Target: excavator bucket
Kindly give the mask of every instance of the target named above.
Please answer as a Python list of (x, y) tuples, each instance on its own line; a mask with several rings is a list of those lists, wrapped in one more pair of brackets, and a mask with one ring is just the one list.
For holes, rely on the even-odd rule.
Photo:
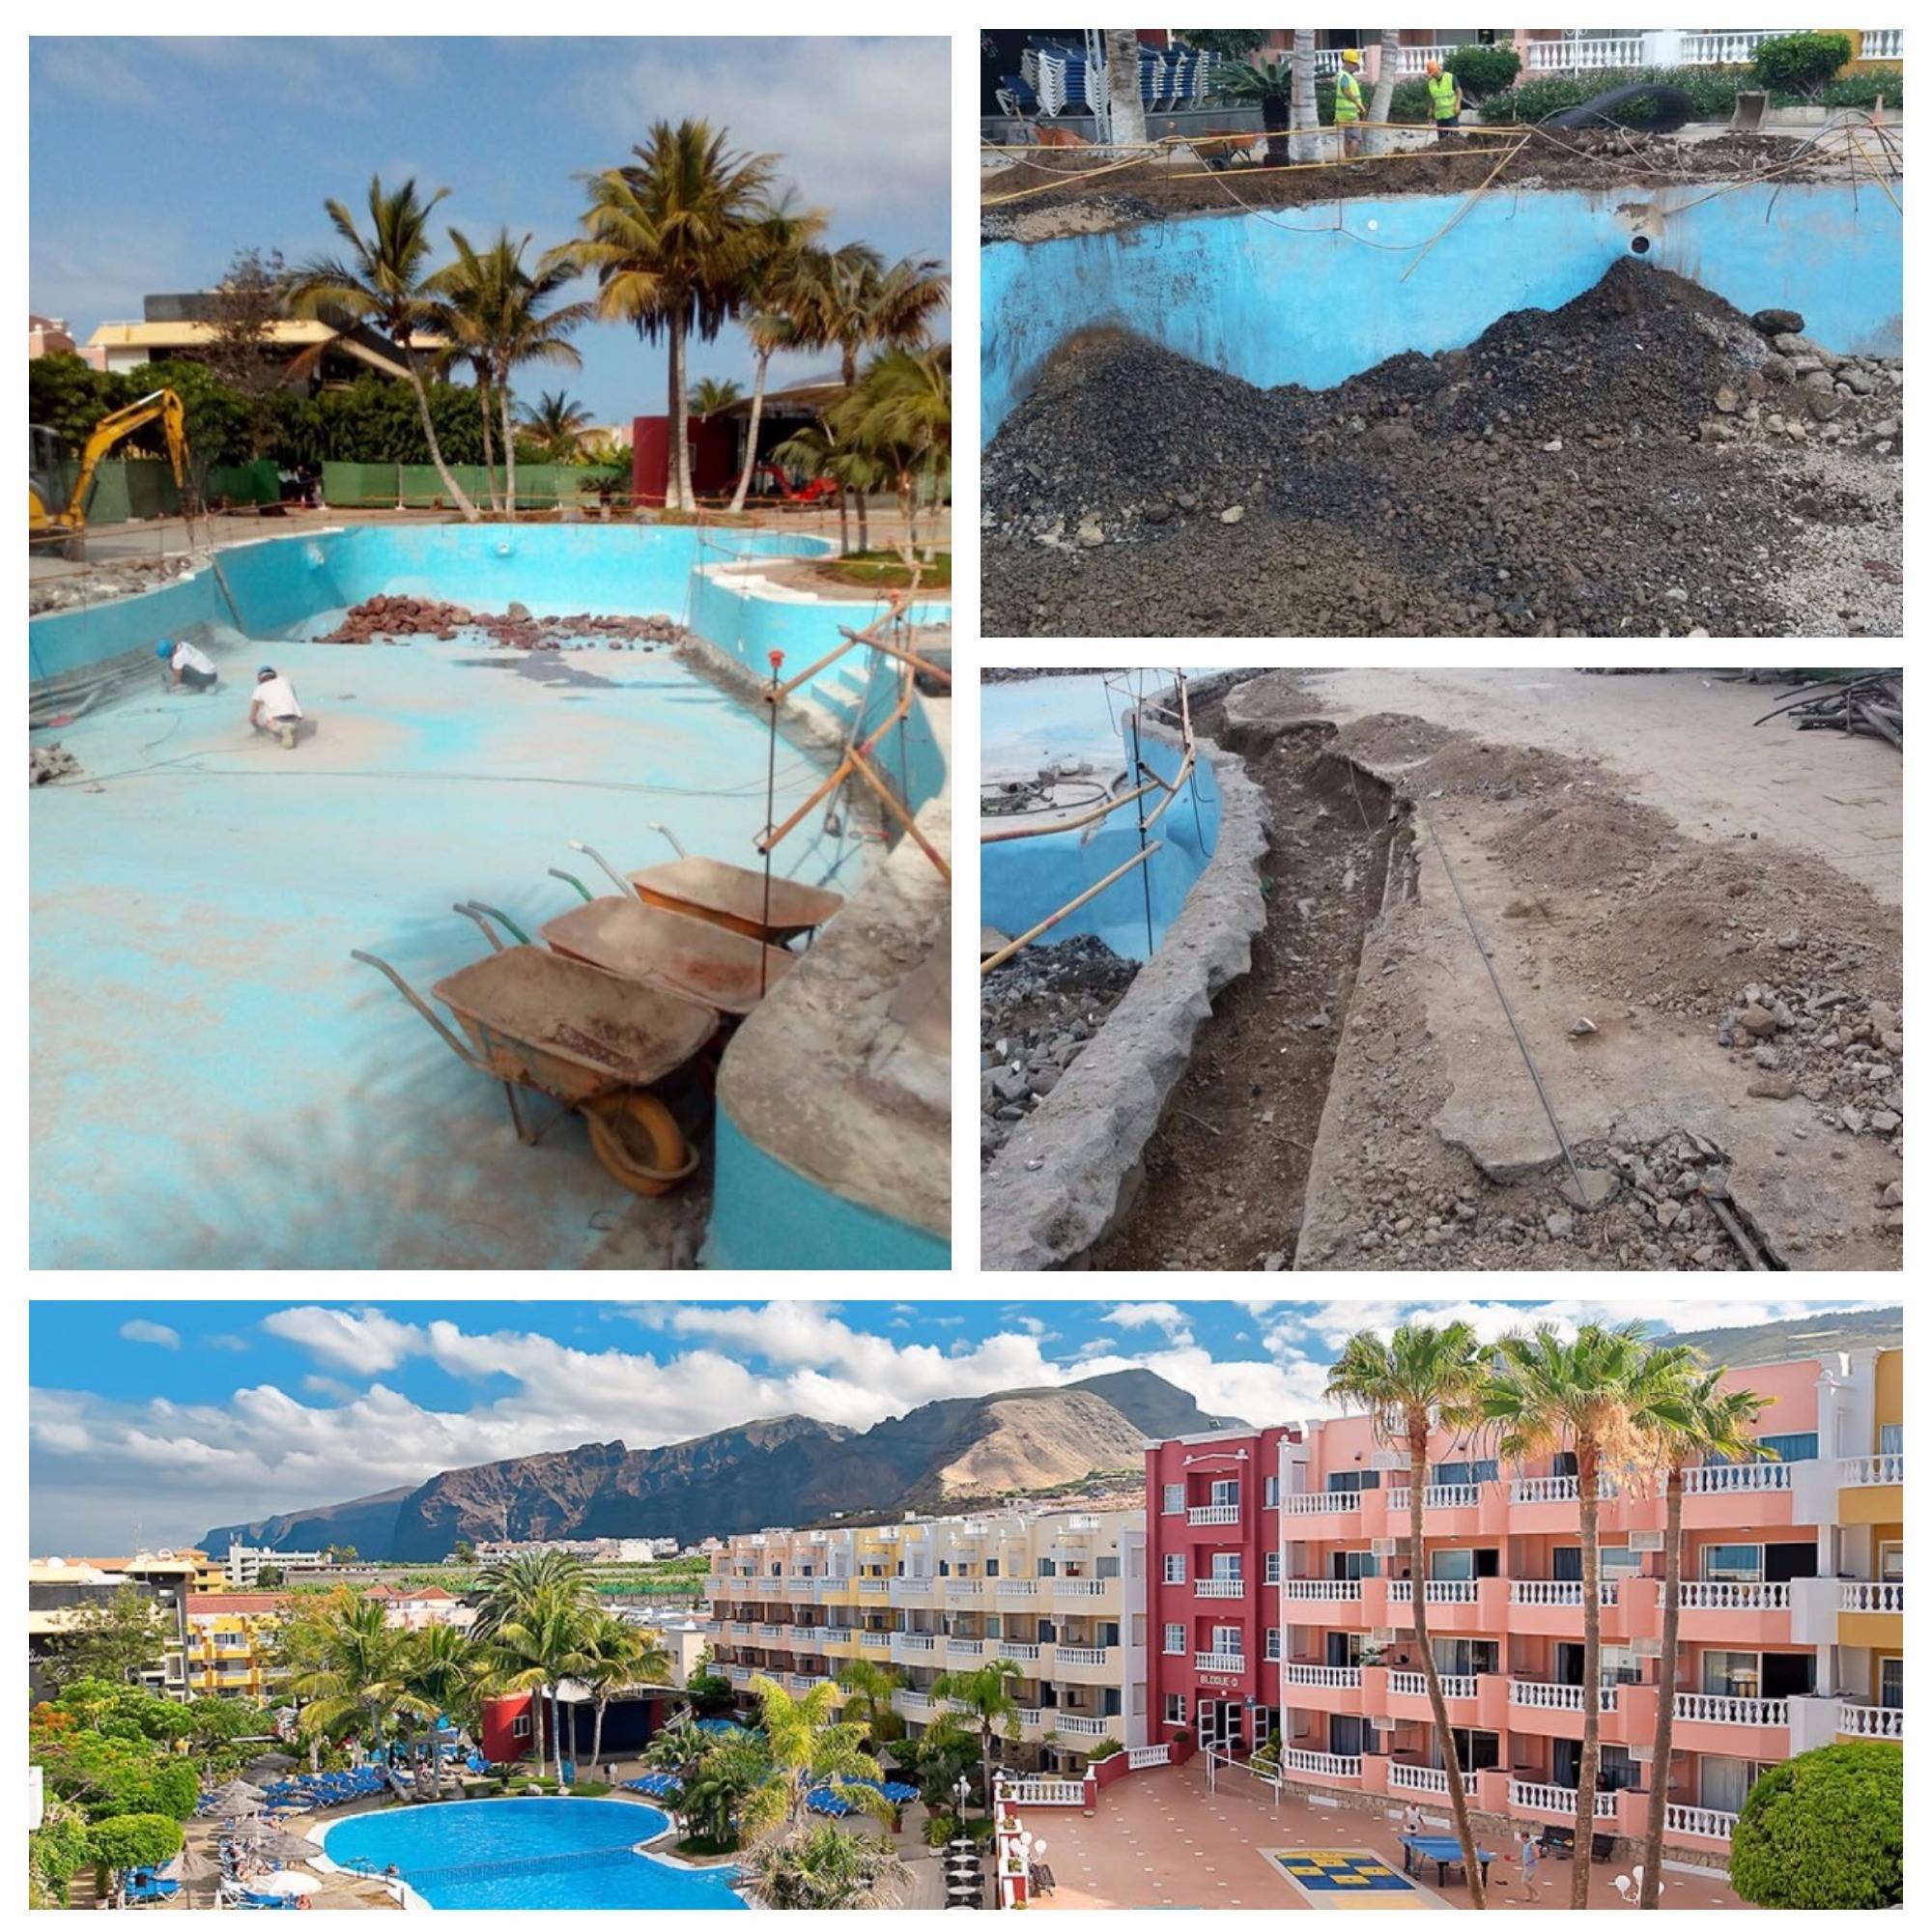
[(1759, 130), (1768, 99), (1767, 93), (1760, 91), (1741, 91), (1735, 96), (1734, 112), (1728, 127), (1733, 130), (1754, 132)]

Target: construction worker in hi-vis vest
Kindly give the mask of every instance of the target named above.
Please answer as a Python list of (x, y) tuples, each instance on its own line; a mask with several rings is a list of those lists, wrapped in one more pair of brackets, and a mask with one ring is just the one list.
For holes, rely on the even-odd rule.
[(1445, 71), (1440, 61), (1433, 59), (1426, 64), (1426, 85), (1430, 100), (1432, 118), (1437, 133), (1457, 128), (1463, 104), (1460, 86), (1452, 72)]
[(1334, 120), (1342, 138), (1342, 150), (1345, 157), (1359, 154), (1361, 145), (1361, 126), (1365, 113), (1359, 75), (1361, 57), (1359, 50), (1346, 47), (1341, 54), (1341, 65), (1335, 86)]

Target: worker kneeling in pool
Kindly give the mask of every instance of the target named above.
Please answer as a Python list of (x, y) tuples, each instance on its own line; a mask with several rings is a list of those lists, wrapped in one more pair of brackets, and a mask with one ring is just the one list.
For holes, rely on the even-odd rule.
[(156, 656), (167, 666), (169, 689), (201, 692), (212, 689), (219, 681), (215, 666), (198, 647), (185, 640), (164, 640), (156, 642)]
[(1460, 85), (1452, 71), (1446, 71), (1439, 60), (1433, 59), (1426, 63), (1425, 81), (1432, 119), (1438, 138), (1446, 131), (1458, 129), (1463, 103)]
[(1365, 113), (1359, 75), (1361, 56), (1358, 50), (1347, 47), (1341, 54), (1341, 68), (1336, 80), (1334, 103), (1334, 122), (1341, 135), (1344, 157), (1352, 157), (1361, 152), (1361, 126)]
[(303, 717), (302, 709), (292, 683), (270, 666), (259, 668), (249, 713), (249, 722), (252, 728), (277, 735), (284, 748), (294, 748)]

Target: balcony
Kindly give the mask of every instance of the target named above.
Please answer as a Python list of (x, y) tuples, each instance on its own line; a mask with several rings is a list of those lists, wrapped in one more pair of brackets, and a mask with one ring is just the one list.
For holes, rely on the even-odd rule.
[(1281, 1755), (1282, 1771), (1287, 1775), (1327, 1783), (1360, 1783), (1362, 1763), (1360, 1756), (1346, 1757), (1300, 1748), (1285, 1748)]
[(1280, 1507), (1286, 1516), (1359, 1514), (1361, 1495), (1354, 1492), (1315, 1492), (1289, 1495), (1283, 1498)]
[(820, 1627), (795, 1625), (788, 1628), (786, 1634), (789, 1643), (794, 1651), (810, 1650), (816, 1647), (823, 1634)]
[(1246, 1660), (1243, 1654), (1218, 1651), (1197, 1651), (1193, 1657), (1196, 1672), (1210, 1674), (1242, 1674), (1246, 1666)]
[(1023, 1663), (1040, 1662), (1043, 1646), (1037, 1643), (1029, 1643), (1001, 1640), (995, 1644), (995, 1654), (997, 1658)]
[(1063, 1577), (1054, 1579), (1053, 1596), (1059, 1600), (1104, 1597), (1119, 1579), (1101, 1578), (1075, 1578)]
[(1055, 1650), (1055, 1667), (1106, 1669), (1109, 1665), (1112, 1654), (1108, 1648), (1076, 1646), (1061, 1643)]
[(904, 1655), (922, 1659), (936, 1651), (937, 1638), (933, 1634), (901, 1632), (891, 1634), (891, 1647), (895, 1657)]
[(996, 1587), (996, 1597), (1009, 1600), (1029, 1599), (1038, 1596), (1038, 1582), (1032, 1579), (1003, 1578), (998, 1580)]
[(1667, 1833), (1697, 1838), (1730, 1841), (1736, 1822), (1737, 1814), (1689, 1804), (1665, 1804), (1665, 1829)]
[[(1509, 1788), (1511, 1810), (1573, 1819), (1577, 1813), (1577, 1796), (1576, 1789), (1511, 1778)], [(1617, 1815), (1617, 1798), (1614, 1790), (1600, 1790), (1595, 1795), (1593, 1817), (1598, 1820), (1614, 1820)]]
[(1903, 1485), (1904, 1453), (1900, 1451), (1870, 1456), (1840, 1459), (1838, 1465), (1838, 1483), (1843, 1488), (1862, 1488)]
[[(1431, 1485), (1424, 1488), (1423, 1496), (1425, 1510), (1459, 1509), (1472, 1509), (1478, 1507), (1482, 1499), (1481, 1485)], [(1387, 1505), (1390, 1516), (1405, 1514), (1411, 1509), (1411, 1491), (1408, 1487), (1387, 1491)]]
[[(1391, 1670), (1388, 1679), (1388, 1690), (1391, 1695), (1426, 1699), (1428, 1695), (1427, 1677), (1421, 1672)], [(1473, 1675), (1449, 1675), (1439, 1679), (1445, 1700), (1471, 1699), (1477, 1694), (1477, 1678)]]
[[(1478, 1588), (1476, 1579), (1425, 1580), (1424, 1599), (1426, 1605), (1472, 1605), (1478, 1602)], [(1387, 1588), (1387, 1601), (1391, 1604), (1413, 1605), (1413, 1583), (1409, 1580), (1397, 1579), (1389, 1581)]]
[(933, 1699), (924, 1693), (899, 1689), (893, 1693), (893, 1704), (902, 1717), (916, 1720), (928, 1720), (935, 1713), (937, 1708)]
[[(1583, 1584), (1579, 1581), (1545, 1579), (1511, 1579), (1510, 1602), (1513, 1606), (1538, 1608), (1581, 1609), (1583, 1602)], [(1600, 1602), (1606, 1606), (1613, 1606), (1618, 1601), (1618, 1580), (1600, 1578), (1599, 1588)], [(1690, 1607), (1689, 1592), (1691, 1586), (1686, 1585), (1685, 1606)]]
[(892, 1579), (880, 1577), (863, 1577), (856, 1579), (857, 1592), (861, 1596), (883, 1597), (888, 1596), (892, 1588)]
[[(1554, 1711), (1582, 1715), (1584, 1708), (1584, 1690), (1582, 1686), (1541, 1682), (1511, 1678), (1508, 1702), (1518, 1709)], [(1618, 1687), (1614, 1685), (1599, 1686), (1599, 1711), (1605, 1713), (1614, 1712), (1618, 1703)]]
[(1673, 1699), (1673, 1715), (1678, 1721), (1763, 1728), (1789, 1729), (1791, 1709), (1787, 1699), (1770, 1699), (1697, 1692), (1675, 1692)]
[(1362, 1674), (1359, 1667), (1343, 1667), (1297, 1663), (1282, 1663), (1280, 1682), (1284, 1688), (1293, 1687), (1330, 1690), (1357, 1690), (1361, 1688)]
[(1683, 1472), (1686, 1496), (1752, 1493), (1788, 1491), (1792, 1488), (1793, 1464), (1779, 1462), (1718, 1464), (1688, 1467)]
[(783, 1640), (786, 1634), (786, 1627), (776, 1623), (762, 1623), (757, 1626), (757, 1634), (759, 1638), (768, 1642), (778, 1642)]
[(1856, 1704), (1841, 1704), (1836, 1728), (1840, 1737), (1903, 1743), (1903, 1709)]
[(1448, 1794), (1448, 1776), (1446, 1769), (1391, 1760), (1388, 1767), (1388, 1786), (1391, 1791), (1406, 1791), (1446, 1798)]
[(1904, 1582), (1860, 1581), (1840, 1581), (1838, 1593), (1838, 1606), (1841, 1613), (1902, 1615), (1904, 1607)]
[(986, 1587), (981, 1579), (960, 1578), (948, 1578), (945, 1583), (945, 1594), (950, 1601), (970, 1601), (983, 1596)]
[(932, 1596), (935, 1578), (923, 1577), (909, 1577), (893, 1579), (892, 1590), (895, 1601), (909, 1599), (926, 1600)]
[(1362, 1586), (1360, 1579), (1289, 1578), (1280, 1585), (1284, 1601), (1335, 1603), (1361, 1602)]
[(1217, 1503), (1192, 1507), (1187, 1510), (1187, 1521), (1190, 1526), (1219, 1526), (1239, 1524), (1240, 1509), (1238, 1503)]
[(946, 1643), (946, 1655), (950, 1661), (973, 1662), (983, 1657), (985, 1647), (983, 1640), (949, 1636)]
[(1194, 1579), (1193, 1593), (1197, 1599), (1237, 1600), (1245, 1596), (1245, 1578), (1221, 1577)]

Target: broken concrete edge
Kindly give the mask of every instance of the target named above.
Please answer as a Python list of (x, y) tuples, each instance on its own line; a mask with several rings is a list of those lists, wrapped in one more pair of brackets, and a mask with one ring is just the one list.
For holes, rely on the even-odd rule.
[[(893, 1002), (908, 974), (925, 957), (950, 958), (950, 886), (908, 836), (824, 927), (816, 942), (736, 1031), (723, 1057), (716, 1088), (720, 1157), (707, 1259), (720, 1244), (720, 1223), (769, 1216), (769, 1201), (728, 1170), (731, 1147), (744, 1143), (817, 1189), (829, 1213), (841, 1202), (943, 1244), (951, 1239), (951, 1102), (949, 1056), (932, 1068), (903, 1063), (887, 1074), (882, 1065), (904, 1043), (907, 1028), (892, 1016)], [(951, 787), (914, 814), (919, 832), (943, 855), (951, 850)], [(734, 1262), (739, 1265), (786, 1265), (786, 1230), (774, 1226), (764, 1238), (775, 1259)], [(844, 1266), (873, 1265), (864, 1242), (845, 1248)], [(740, 1257), (750, 1245), (740, 1227), (730, 1230), (730, 1252)]]
[[(1131, 1201), (1131, 1182), (1220, 990), (1250, 969), (1252, 942), (1267, 918), (1259, 869), (1269, 840), (1265, 801), (1238, 756), (1197, 735), (1197, 751), (1222, 792), (1222, 817), (1215, 849), (1159, 945), (1095, 1037), (983, 1172), (981, 1181), (981, 1265), (988, 1270), (1052, 1269), (1077, 1263), (1104, 1235)], [(1143, 714), (1142, 730), (1179, 745), (1179, 735)]]

